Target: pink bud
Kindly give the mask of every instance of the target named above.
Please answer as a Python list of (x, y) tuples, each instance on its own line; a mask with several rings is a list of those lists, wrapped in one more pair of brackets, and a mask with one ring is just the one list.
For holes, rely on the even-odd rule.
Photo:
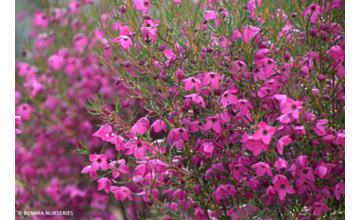
[(201, 194), (201, 186), (202, 185), (198, 184), (193, 187), (193, 188), (196, 193)]

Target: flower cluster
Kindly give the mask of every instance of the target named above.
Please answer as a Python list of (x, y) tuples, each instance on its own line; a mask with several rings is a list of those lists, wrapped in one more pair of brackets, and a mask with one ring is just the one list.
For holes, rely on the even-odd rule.
[[(344, 210), (345, 180), (344, 166), (345, 158), (345, 64), (344, 1), (323, 1), (308, 5), (299, 1), (287, 1), (285, 10), (268, 0), (232, 1), (140, 1), (110, 3), (112, 18), (119, 24), (119, 37), (114, 37), (108, 32), (107, 46), (117, 48), (116, 55), (128, 60), (127, 66), (107, 66), (131, 89), (125, 96), (129, 99), (140, 99), (146, 112), (142, 118), (136, 117), (135, 112), (124, 120), (119, 117), (121, 106), (102, 119), (106, 123), (94, 135), (109, 143), (106, 147), (115, 148), (118, 152), (117, 160), (108, 160), (105, 155), (92, 153), (89, 158), (92, 163), (86, 169), (92, 179), (98, 179), (99, 190), (105, 189), (110, 196), (122, 201), (136, 197), (142, 197), (156, 214), (146, 216), (191, 219), (311, 219), (325, 215), (341, 216)], [(91, 112), (97, 112), (97, 106), (105, 107), (99, 98), (86, 108)], [(108, 29), (101, 22), (100, 16), (93, 12), (92, 17), (104, 31)], [(127, 187), (134, 184), (139, 188), (133, 192)], [(99, 52), (94, 53), (99, 58), (105, 57)]]

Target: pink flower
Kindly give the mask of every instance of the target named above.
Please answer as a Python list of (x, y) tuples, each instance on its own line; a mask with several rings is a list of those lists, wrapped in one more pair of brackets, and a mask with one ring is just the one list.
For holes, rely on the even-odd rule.
[(336, 46), (332, 46), (329, 51), (329, 55), (335, 60), (337, 61), (341, 59), (345, 54), (345, 53), (341, 47), (337, 45)]
[(44, 13), (40, 12), (35, 12), (34, 16), (33, 25), (36, 26), (41, 26), (46, 29), (47, 28), (49, 24), (49, 20), (48, 16)]
[(238, 100), (236, 96), (234, 95), (233, 94), (233, 93), (237, 93), (237, 89), (230, 89), (226, 91), (222, 94), (221, 100), (222, 106), (220, 107), (225, 108), (230, 104), (236, 104)]
[(129, 149), (126, 153), (126, 155), (129, 155), (134, 154), (135, 156), (135, 158), (141, 158), (145, 156), (146, 152), (146, 150), (148, 150), (151, 148), (150, 145), (140, 140), (137, 140), (133, 141), (129, 141), (129, 142), (125, 144), (124, 148)]
[(333, 164), (326, 164), (322, 161), (319, 161), (315, 169), (315, 174), (319, 176), (321, 180), (322, 179), (327, 179), (329, 176), (333, 167)]
[(288, 164), (287, 161), (281, 158), (278, 158), (275, 163), (274, 166), (279, 169), (283, 169), (287, 168)]
[(96, 172), (92, 172), (91, 170), (91, 166), (87, 166), (83, 168), (81, 172), (82, 173), (89, 173), (90, 174), (90, 178), (93, 179), (97, 178), (96, 177)]
[(336, 198), (338, 201), (340, 198), (340, 194), (341, 194), (345, 195), (345, 183), (339, 183), (335, 185), (333, 190)]
[(214, 131), (218, 133), (221, 133), (221, 123), (225, 123), (222, 119), (221, 120), (217, 114), (216, 116), (212, 117), (207, 117), (206, 119), (207, 121), (205, 125), (204, 126), (203, 130), (206, 131), (212, 128), (213, 128)]
[(106, 193), (109, 193), (110, 192), (111, 182), (108, 178), (102, 178), (97, 181), (98, 183), (98, 191), (99, 191), (103, 189), (104, 189)]
[(130, 189), (124, 186), (119, 187), (115, 186), (111, 186), (111, 192), (115, 194), (115, 199), (118, 200), (122, 201), (122, 202), (127, 198), (132, 201), (133, 200), (132, 195), (132, 193)]
[(246, 42), (250, 42), (250, 37), (254, 37), (259, 33), (260, 29), (249, 25), (249, 29), (248, 27), (242, 27), (243, 30), (242, 33), (238, 30), (240, 29), (235, 28), (234, 31), (233, 36), (232, 34), (231, 40), (234, 41), (240, 38), (244, 41)]
[(200, 93), (202, 90), (201, 82), (200, 80), (195, 78), (196, 77), (189, 77), (189, 78), (182, 80), (185, 84), (185, 91), (189, 91), (193, 89), (195, 87), (198, 93)]
[(78, 34), (74, 36), (73, 40), (73, 44), (76, 49), (79, 53), (83, 53), (85, 49), (88, 44), (88, 40), (84, 34)]
[(314, 210), (314, 214), (318, 216), (319, 217), (321, 217), (324, 209), (326, 211), (330, 211), (330, 209), (322, 202), (314, 202), (314, 204), (310, 207), (309, 211), (310, 211)]
[(157, 120), (150, 126), (155, 128), (154, 129), (154, 130), (156, 133), (162, 131), (160, 130), (164, 130), (164, 132), (167, 132), (167, 127), (165, 122), (161, 120)]
[(93, 136), (100, 137), (102, 140), (106, 141), (110, 140), (110, 139), (112, 136), (112, 127), (109, 125), (103, 125), (98, 131), (93, 134)]
[(150, 7), (150, 1), (148, 0), (134, 0), (134, 4), (133, 7), (137, 10), (143, 11), (141, 12), (144, 14), (146, 14), (148, 11)]
[(56, 54), (55, 54), (50, 57), (49, 57), (47, 62), (49, 67), (55, 70), (60, 70), (65, 63), (65, 60), (63, 56)]
[(286, 194), (294, 194), (295, 192), (295, 190), (290, 186), (288, 181), (283, 179), (282, 179), (278, 181), (277, 181), (274, 186), (274, 190), (278, 192), (279, 199), (282, 200), (285, 198)]
[(121, 159), (117, 161), (117, 164), (116, 161), (112, 161), (109, 165), (109, 167), (112, 171), (112, 175), (115, 180), (120, 175), (119, 171), (123, 173), (128, 174), (130, 173), (129, 168), (124, 159)]
[(284, 137), (280, 138), (277, 144), (277, 150), (279, 151), (280, 155), (283, 155), (283, 148), (284, 144), (285, 146), (291, 143), (292, 139), (288, 137), (290, 136), (289, 135), (285, 135), (287, 136), (282, 136)]
[(89, 158), (92, 163), (91, 166), (90, 174), (91, 176), (91, 172), (96, 174), (96, 171), (100, 168), (104, 170), (108, 170), (108, 164), (106, 159), (107, 159), (106, 155), (104, 154), (99, 155), (95, 154), (91, 155), (90, 154)]
[(301, 168), (305, 168), (307, 164), (308, 160), (307, 161), (307, 156), (305, 155), (300, 155), (302, 156), (298, 156), (296, 160), (296, 163), (297, 165), (303, 167)]
[(34, 110), (30, 105), (23, 103), (25, 104), (20, 104), (17, 109), (16, 114), (21, 116), (24, 120), (29, 120), (30, 118), (31, 113), (35, 112), (34, 111)]
[(313, 4), (308, 7), (306, 8), (305, 9), (302, 13), (304, 16), (311, 15), (310, 20), (313, 24), (314, 23), (317, 21), (318, 15), (322, 15), (321, 9), (319, 5), (317, 4)]
[(175, 128), (177, 129), (172, 129), (169, 134), (168, 139), (173, 138), (174, 138), (174, 142), (176, 142), (182, 139), (182, 140), (186, 141), (190, 141), (189, 140), (188, 130), (183, 128)]
[(147, 118), (143, 117), (144, 118), (140, 118), (131, 129), (131, 139), (134, 139), (136, 135), (136, 132), (140, 134), (142, 134), (146, 133), (147, 130), (149, 126), (149, 120)]
[(204, 74), (204, 77), (202, 81), (202, 85), (208, 85), (211, 81), (211, 85), (214, 87), (212, 88), (218, 89), (219, 87), (219, 80), (222, 80), (223, 78), (221, 76), (214, 72), (209, 72)]
[(201, 103), (201, 105), (204, 109), (205, 107), (205, 103), (202, 97), (196, 94), (189, 94), (191, 95), (186, 95), (185, 98), (192, 98), (193, 102), (193, 103), (197, 105)]
[(206, 11), (206, 13), (204, 17), (206, 20), (211, 20), (215, 19), (215, 23), (217, 27), (219, 27), (220, 21), (219, 17), (216, 12), (212, 11)]
[(301, 102), (292, 100), (293, 99), (286, 99), (283, 103), (282, 101), (280, 108), (282, 113), (285, 114), (290, 114), (296, 119), (300, 118), (299, 117), (299, 110), (303, 108)]
[(69, 7), (69, 14), (71, 15), (75, 13), (78, 15), (80, 15), (81, 11), (81, 6), (79, 2), (73, 1), (71, 1), (68, 3)]
[(236, 106), (238, 110), (239, 108), (240, 112), (240, 115), (246, 115), (249, 109), (252, 109), (253, 107), (249, 101), (245, 99), (239, 99)]
[(328, 121), (327, 119), (322, 119), (318, 121), (314, 128), (315, 133), (320, 136), (326, 135), (327, 134), (325, 130), (326, 128), (327, 127), (323, 125), (325, 125), (329, 122)]
[(271, 126), (269, 126), (264, 122), (260, 122), (258, 125), (259, 129), (254, 133), (254, 140), (259, 140), (261, 139), (264, 143), (268, 145), (271, 141), (272, 136), (275, 134), (275, 128)]
[(314, 182), (315, 182), (315, 178), (313, 173), (313, 169), (311, 167), (307, 167), (305, 168), (300, 169), (302, 170), (297, 171), (297, 174), (299, 177), (300, 184), (302, 184), (307, 180)]
[(266, 174), (264, 173), (266, 173), (270, 176), (272, 177), (273, 175), (272, 171), (269, 165), (269, 164), (262, 162), (258, 162), (260, 163), (257, 163), (251, 166), (251, 167), (256, 169), (256, 173), (258, 177), (260, 177)]

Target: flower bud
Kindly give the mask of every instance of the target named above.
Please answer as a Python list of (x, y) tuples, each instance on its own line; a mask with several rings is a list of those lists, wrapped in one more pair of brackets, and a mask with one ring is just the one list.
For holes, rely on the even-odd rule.
[(285, 53), (284, 56), (285, 61), (288, 61), (290, 58), (290, 54), (289, 53)]
[(330, 97), (327, 93), (324, 97), (324, 100), (328, 101), (329, 99), (330, 101)]
[(159, 78), (157, 74), (154, 74), (153, 77), (154, 81), (155, 80)]
[(22, 56), (26, 56), (27, 54), (26, 50), (25, 52), (24, 50), (22, 53)]
[(196, 184), (193, 188), (196, 193), (201, 194), (201, 185), (200, 184)]
[(185, 76), (185, 75), (184, 71), (183, 71), (179, 69), (176, 71), (176, 78), (179, 78), (177, 79), (182, 80)]
[(118, 79), (116, 79), (114, 84), (117, 85), (118, 85), (122, 82), (121, 81), (119, 77)]
[(276, 48), (275, 47), (274, 52), (275, 55), (278, 54), (279, 50), (280, 49)]
[(246, 10), (248, 9), (248, 6), (246, 5), (242, 8)]
[(323, 75), (321, 74), (318, 76), (318, 80), (321, 81), (325, 81), (326, 79), (327, 78)]
[(203, 52), (201, 52), (201, 55), (202, 59), (206, 59), (206, 54)]
[(202, 47), (201, 50), (201, 52), (206, 52), (206, 48), (204, 47)]
[(214, 95), (219, 96), (221, 95), (221, 91), (219, 89), (215, 89), (214, 91)]
[(263, 42), (262, 41), (259, 45), (259, 48), (262, 49), (267, 48), (267, 45)]
[(139, 61), (138, 65), (140, 66), (144, 65), (144, 61)]
[(214, 50), (210, 47), (209, 48), (208, 46), (206, 51), (209, 53), (210, 53)]
[(129, 103), (127, 100), (124, 100), (122, 103), (122, 108), (126, 108), (129, 107), (130, 104)]
[(326, 23), (322, 23), (320, 26), (320, 27), (322, 31), (326, 31), (327, 29), (327, 24)]
[(327, 35), (326, 34), (322, 34), (321, 39), (324, 41), (328, 40), (327, 39)]
[(229, 114), (234, 115), (235, 113), (233, 109), (231, 108), (229, 108), (228, 111)]
[(315, 37), (316, 33), (316, 32), (315, 28), (314, 28), (309, 31), (309, 32), (312, 37)]
[(192, 105), (192, 100), (190, 99), (185, 99), (184, 103), (184, 107), (188, 109), (190, 109)]
[(162, 45), (160, 45), (159, 48), (159, 52), (161, 52), (165, 50), (166, 49), (166, 45), (164, 44)]
[(125, 13), (127, 9), (126, 6), (122, 5), (122, 7), (121, 5), (119, 9), (121, 12), (122, 13), (124, 14)]
[(297, 15), (297, 13), (292, 13), (291, 17), (294, 17), (294, 19)]

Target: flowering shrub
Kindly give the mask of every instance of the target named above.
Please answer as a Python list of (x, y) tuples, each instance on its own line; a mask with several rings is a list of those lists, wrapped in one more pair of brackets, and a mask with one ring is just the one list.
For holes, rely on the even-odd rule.
[[(111, 72), (97, 65), (98, 60), (91, 50), (91, 46), (95, 46), (98, 40), (105, 36), (103, 31), (99, 30), (85, 13), (92, 1), (70, 1), (63, 5), (50, 4), (49, 1), (39, 1), (35, 13), (30, 15), (33, 20), (34, 29), (30, 33), (30, 41), (20, 39), (25, 49), (21, 59), (17, 60), (15, 69), (16, 75), (16, 108), (15, 125), (21, 128), (15, 129), (16, 139), (15, 157), (16, 185), (15, 195), (16, 199), (15, 209), (19, 211), (73, 211), (73, 216), (33, 216), (33, 219), (116, 219), (110, 211), (109, 198), (98, 192), (95, 184), (86, 180), (89, 178), (80, 173), (82, 165), (87, 160), (80, 155), (70, 152), (74, 147), (81, 144), (77, 141), (86, 139), (89, 150), (94, 151), (104, 146), (98, 138), (90, 136), (96, 131), (96, 125), (102, 122), (95, 116), (90, 116), (83, 106), (88, 98), (99, 96), (107, 100), (108, 108), (127, 88), (117, 80), (112, 77)], [(116, 149), (107, 149), (104, 153), (110, 159), (116, 159)], [(112, 49), (107, 50), (103, 47), (104, 55), (111, 55)], [(136, 107), (136, 102), (128, 102), (128, 106)]]
[[(75, 216), (52, 216), (56, 219), (116, 219), (110, 210), (119, 206), (128, 219), (321, 219), (342, 219), (345, 212), (345, 0), (297, 1), (259, 0), (198, 1), (180, 0), (103, 0), (101, 7), (85, 12), (92, 0), (68, 1), (66, 6), (45, 1), (38, 1), (38, 7), (32, 18), (35, 29), (30, 33), (30, 42), (23, 40), (24, 57), (16, 62), (16, 110), (15, 122), (16, 210), (71, 210)], [(51, 216), (34, 216), (33, 219), (49, 219)]]
[[(89, 160), (83, 171), (98, 182), (98, 190), (104, 190), (111, 197), (126, 203), (140, 197), (151, 207), (151, 213), (139, 214), (138, 218), (193, 219), (313, 219), (323, 217), (338, 219), (344, 216), (345, 174), (345, 62), (344, 1), (284, 1), (262, 0), (239, 1), (139, 0), (127, 1), (105, 0), (109, 8), (109, 16), (100, 16), (96, 10), (89, 13), (96, 23), (107, 35), (107, 39), (93, 48), (95, 55), (106, 68), (112, 71), (129, 90), (120, 95), (125, 104), (117, 100), (114, 110), (107, 107), (107, 99), (98, 97), (89, 101), (86, 106), (89, 112), (99, 116), (104, 123), (94, 135), (106, 143), (101, 151), (93, 151), (85, 145), (77, 151), (87, 156)], [(140, 119), (135, 110), (124, 118), (121, 112), (128, 100), (139, 100), (146, 112)], [(104, 149), (116, 149), (118, 153), (116, 160), (110, 159), (103, 153)], [(104, 45), (112, 50), (111, 62), (101, 49)], [(111, 22), (117, 24), (117, 34), (111, 33)], [(125, 64), (114, 61), (114, 57), (120, 58)]]

